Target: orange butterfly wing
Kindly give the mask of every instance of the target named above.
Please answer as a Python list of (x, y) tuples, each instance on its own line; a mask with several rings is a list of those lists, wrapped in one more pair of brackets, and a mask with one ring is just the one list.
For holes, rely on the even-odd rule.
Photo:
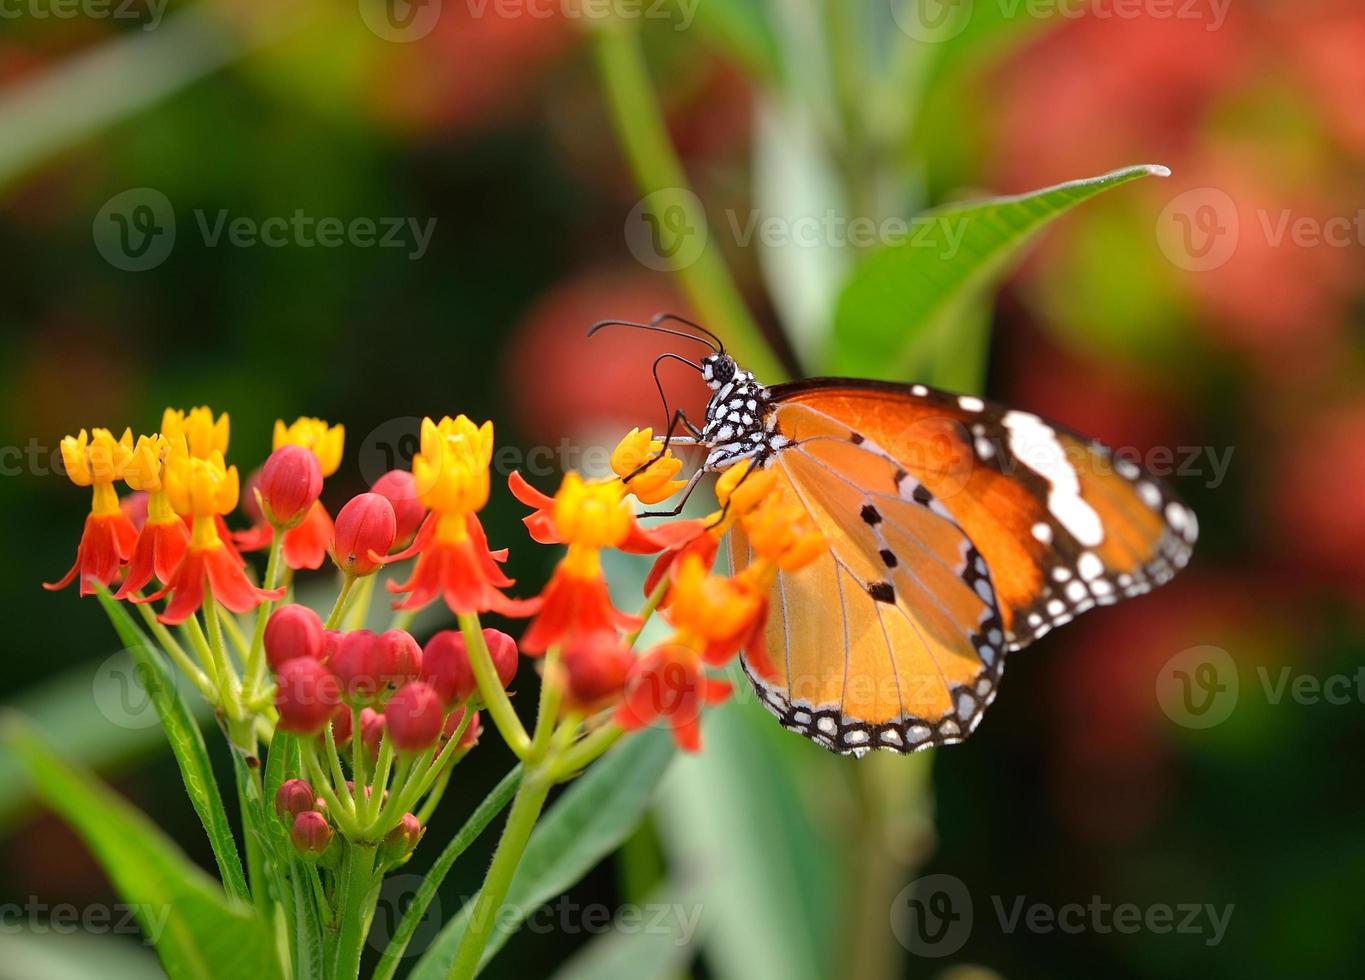
[[(791, 497), (803, 505), (826, 538), (829, 553), (799, 571), (781, 573), (773, 591), (766, 639), (774, 673), (762, 677), (745, 658), (741, 661), (766, 706), (788, 727), (835, 751), (861, 753), (873, 747), (905, 752), (960, 740), (972, 731), (995, 693), (1003, 663), (1005, 638), (987, 563), (946, 509), (891, 457), (834, 419), (800, 405), (781, 406), (781, 433), (793, 441), (770, 461)], [(738, 527), (729, 538), (732, 568), (740, 570), (750, 561), (747, 539)]]
[(1142, 593), (1167, 581), (1188, 562), (1198, 533), (1195, 516), (1164, 482), (1094, 441), (1028, 413), (1010, 410), (970, 396), (958, 396), (915, 385), (839, 379), (815, 379), (772, 387), (780, 431), (791, 436), (812, 412), (881, 448), (935, 495), (984, 557), (997, 593), (1009, 649), (1018, 649), (1089, 609)]

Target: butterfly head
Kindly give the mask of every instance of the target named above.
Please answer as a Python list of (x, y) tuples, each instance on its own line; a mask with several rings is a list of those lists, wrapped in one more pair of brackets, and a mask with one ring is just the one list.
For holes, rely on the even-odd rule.
[(716, 352), (701, 359), (702, 375), (703, 379), (712, 390), (717, 390), (735, 380), (736, 376), (741, 373), (734, 359), (729, 355), (723, 352)]

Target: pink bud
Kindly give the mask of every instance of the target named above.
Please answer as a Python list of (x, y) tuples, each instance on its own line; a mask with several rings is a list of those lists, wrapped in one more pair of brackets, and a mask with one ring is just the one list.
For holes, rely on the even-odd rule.
[(298, 814), (316, 809), (316, 796), (310, 784), (302, 779), (291, 779), (282, 783), (275, 796), (274, 804), (277, 813), (281, 819), (288, 823), (292, 823)]
[(353, 575), (368, 575), (380, 568), (380, 563), (370, 557), (372, 553), (379, 556), (387, 555), (394, 542), (396, 533), (396, 519), (393, 507), (387, 498), (377, 493), (361, 493), (347, 502), (336, 517), (332, 556), (334, 561), (343, 572)]
[(516, 674), (519, 663), (519, 653), (516, 642), (510, 635), (495, 629), (484, 628), (483, 636), (490, 653), (490, 657), (501, 686), (505, 689), (511, 684)]
[(623, 691), (630, 674), (637, 661), (614, 632), (603, 632), (566, 645), (561, 656), (561, 665), (567, 681), (567, 691), (570, 702), (579, 707), (592, 708), (612, 698)]
[(381, 742), (386, 726), (385, 716), (369, 708), (361, 710), (361, 728), (362, 744), (368, 759), (372, 761), (377, 759)]
[(323, 815), (316, 811), (304, 811), (296, 816), (290, 831), (291, 842), (297, 851), (306, 856), (315, 857), (326, 851), (333, 835), (332, 829)]
[(397, 826), (387, 835), (382, 845), (381, 860), (387, 864), (396, 863), (406, 858), (416, 847), (424, 831), (416, 816), (409, 812), (404, 814)]
[(321, 660), (324, 652), (324, 638), (322, 621), (316, 612), (305, 606), (297, 604), (289, 604), (276, 609), (269, 618), (264, 634), (264, 645), (267, 661), (271, 668), (277, 670), (286, 661), (301, 657)]
[(372, 491), (383, 496), (390, 501), (396, 516), (396, 543), (405, 543), (411, 540), (425, 517), (426, 509), (418, 498), (415, 478), (409, 471), (393, 470), (380, 477), (372, 486)]
[(434, 744), (441, 732), (445, 714), (445, 709), (440, 698), (431, 686), (420, 681), (413, 681), (401, 687), (388, 702), (384, 710), (389, 736), (397, 750), (411, 752), (420, 751)]
[(320, 496), (323, 480), (319, 461), (312, 451), (298, 445), (285, 445), (274, 451), (261, 468), (259, 488), (264, 514), (271, 523), (281, 528), (290, 528), (297, 525)]
[(276, 672), (277, 690), (275, 703), (281, 717), (278, 726), (281, 730), (303, 734), (318, 733), (333, 716), (341, 705), (340, 690), (337, 679), (320, 661), (305, 657), (287, 660)]
[(400, 629), (391, 629), (379, 636), (379, 651), (378, 658), (380, 677), (383, 682), (396, 688), (407, 682), (419, 678), (422, 655), (421, 648), (409, 633)]
[[(476, 710), (473, 715), (468, 726), (460, 738), (459, 748), (469, 748), (477, 744), (480, 734), (480, 716)], [(466, 708), (457, 708), (447, 717), (442, 733), (444, 739), (448, 739), (454, 735), (463, 720)]]
[(370, 630), (356, 630), (342, 635), (336, 651), (329, 658), (328, 665), (339, 680), (344, 697), (350, 702), (361, 704), (370, 703), (384, 685), (381, 679), (381, 649), (380, 638)]
[(351, 710), (342, 710), (337, 712), (331, 723), (334, 743), (341, 749), (348, 745), (352, 733), (353, 719)]
[[(466, 700), (475, 690), (477, 686), (462, 634), (456, 630), (445, 630), (434, 634), (428, 641), (423, 653), (421, 665), (421, 679), (432, 684), (447, 705), (453, 706)], [(518, 653), (515, 641), (505, 633), (492, 629), (484, 629), (483, 634), (495, 671), (502, 686), (506, 688), (515, 675), (518, 664)]]

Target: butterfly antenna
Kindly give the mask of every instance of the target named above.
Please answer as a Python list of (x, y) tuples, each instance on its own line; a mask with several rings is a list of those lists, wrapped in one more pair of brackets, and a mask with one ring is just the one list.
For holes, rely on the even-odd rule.
[(717, 337), (709, 331), (699, 327), (707, 336), (699, 336), (693, 333), (664, 327), (654, 322), (646, 323), (618, 320), (604, 320), (596, 323), (590, 328), (587, 335), (591, 337), (601, 329), (611, 326), (622, 326), (670, 335), (705, 343), (718, 353), (723, 353), (724, 348)]

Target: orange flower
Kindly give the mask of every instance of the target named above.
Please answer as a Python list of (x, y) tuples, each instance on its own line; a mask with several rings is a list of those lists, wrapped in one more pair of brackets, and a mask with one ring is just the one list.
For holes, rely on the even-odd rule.
[(532, 655), (544, 652), (549, 646), (600, 631), (637, 628), (641, 620), (617, 611), (611, 602), (600, 559), (602, 548), (618, 548), (630, 537), (633, 520), (620, 480), (586, 482), (576, 472), (567, 473), (549, 507), (542, 508), (549, 521), (540, 527), (555, 540), (566, 543), (569, 548), (540, 596), (517, 603), (517, 614), (535, 616), (522, 638), (521, 650)]
[[(657, 504), (671, 497), (686, 486), (687, 481), (674, 479), (683, 463), (664, 450), (664, 440), (653, 439), (652, 428), (635, 428), (622, 439), (612, 454), (610, 460), (613, 471), (640, 502), (647, 505)], [(643, 471), (635, 473), (645, 463), (650, 463)]]
[(240, 559), (221, 539), (218, 519), (236, 506), (239, 490), (237, 468), (225, 466), (221, 452), (214, 449), (207, 458), (191, 457), (183, 437), (172, 444), (167, 455), (163, 477), (168, 498), (175, 511), (192, 522), (189, 546), (170, 579), (160, 591), (140, 601), (149, 602), (171, 594), (170, 602), (158, 618), (169, 625), (181, 623), (195, 613), (203, 603), (206, 583), (214, 599), (233, 612), (247, 612), (266, 600), (280, 599), (286, 589), (267, 591), (255, 587), (246, 576)]
[(80, 575), (79, 592), (82, 596), (93, 593), (92, 583), (109, 586), (135, 550), (138, 533), (129, 517), (122, 511), (114, 484), (125, 461), (133, 450), (133, 438), (129, 429), (117, 440), (108, 429), (96, 428), (89, 435), (83, 428), (77, 436), (66, 436), (60, 446), (65, 470), (74, 485), (92, 487), (92, 508), (86, 519), (74, 564), (65, 576), (56, 583), (44, 583), (44, 588), (53, 591), (65, 588)]
[(162, 476), (170, 445), (165, 435), (140, 436), (133, 452), (122, 467), (122, 478), (131, 489), (146, 494), (146, 518), (141, 527), (125, 580), (115, 597), (121, 599), (140, 591), (149, 583), (154, 575), (163, 584), (169, 584), (189, 545), (190, 532), (184, 521), (171, 506)]
[(455, 419), (447, 417), (437, 423), (428, 418), (422, 423), (420, 451), (414, 456), (412, 474), (418, 498), (430, 511), (409, 548), (390, 556), (371, 554), (373, 560), (387, 564), (418, 555), (416, 566), (407, 583), (388, 583), (390, 592), (410, 594), (394, 604), (397, 609), (417, 609), (440, 597), (456, 614), (489, 611), (511, 613), (516, 605), (499, 591), (514, 584), (498, 566), (507, 559), (507, 550), (491, 551), (477, 513), (487, 503), (493, 439), (492, 423), (477, 426), (463, 415)]
[(627, 731), (638, 730), (659, 719), (667, 719), (679, 748), (694, 753), (700, 749), (700, 717), (704, 706), (720, 703), (731, 693), (729, 682), (708, 677), (702, 671), (701, 659), (695, 650), (682, 644), (667, 642), (652, 649), (643, 656), (627, 683), (624, 699), (614, 716), (614, 722)]

